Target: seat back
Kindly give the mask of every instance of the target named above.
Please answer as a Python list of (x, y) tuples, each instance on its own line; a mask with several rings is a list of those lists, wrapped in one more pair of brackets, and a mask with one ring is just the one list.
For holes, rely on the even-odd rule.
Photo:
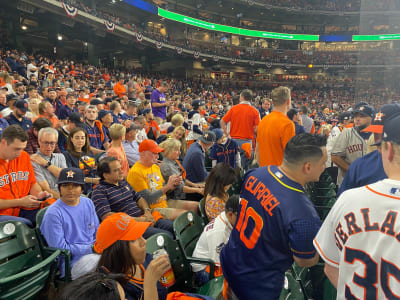
[(154, 235), (147, 239), (146, 252), (152, 255), (156, 250), (161, 249), (165, 249), (169, 256), (170, 262), (174, 272), (175, 278), (175, 284), (168, 290), (190, 291), (192, 287), (193, 283), (193, 274), (191, 270), (189, 262), (186, 260), (185, 256), (176, 241), (170, 238), (167, 234), (160, 233), (155, 235)]
[(206, 225), (207, 223), (208, 225), (209, 221), (207, 217), (205, 207), (205, 198), (203, 197), (199, 202), (199, 210), (201, 217)]
[(191, 257), (196, 246), (198, 240), (205, 226), (205, 223), (201, 217), (191, 211), (187, 211), (176, 218), (173, 224), (174, 231), (177, 239), (183, 250), (186, 256), (187, 257)]
[(36, 231), (30, 228), (21, 222), (13, 221), (0, 222), (0, 299), (34, 299), (44, 287), (49, 276), (54, 273), (56, 259), (60, 254), (60, 250), (50, 249), (42, 249), (36, 235)]

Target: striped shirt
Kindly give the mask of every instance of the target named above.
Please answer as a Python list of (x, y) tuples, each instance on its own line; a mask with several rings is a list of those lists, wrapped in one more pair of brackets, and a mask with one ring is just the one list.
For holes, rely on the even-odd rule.
[(101, 180), (99, 184), (95, 188), (93, 191), (92, 198), (97, 214), (100, 219), (106, 214), (112, 212), (122, 212), (127, 214), (133, 217), (138, 217), (143, 214), (142, 210), (138, 207), (137, 202), (141, 197), (133, 189), (125, 180), (120, 181), (118, 185), (111, 184)]

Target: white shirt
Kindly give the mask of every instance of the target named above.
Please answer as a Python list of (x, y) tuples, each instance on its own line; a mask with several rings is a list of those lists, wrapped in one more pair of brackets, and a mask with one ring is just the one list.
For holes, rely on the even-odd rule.
[(145, 129), (144, 128), (139, 130), (138, 129), (136, 136), (136, 141), (140, 144), (143, 140), (148, 139)]
[[(219, 256), (222, 249), (229, 240), (230, 234), (233, 228), (226, 216), (225, 212), (223, 212), (219, 215), (205, 227), (198, 241), (195, 249), (193, 253), (193, 257), (210, 259), (214, 261), (216, 265), (220, 266), (220, 261)], [(207, 267), (205, 265), (195, 264), (191, 264), (194, 272), (198, 272), (203, 270)]]
[[(366, 295), (366, 299), (395, 299), (389, 293), (400, 295), (400, 276), (399, 272), (400, 260), (400, 219), (398, 215), (400, 211), (400, 181), (385, 179), (373, 184), (358, 188), (345, 191), (339, 198), (327, 216), (314, 241), (314, 246), (326, 263), (339, 269), (339, 275), (337, 293), (337, 299), (345, 299), (346, 286), (357, 299), (364, 299), (365, 289), (361, 286), (369, 283), (373, 296)], [(366, 277), (360, 283), (359, 277)]]
[[(38, 79), (38, 67), (33, 65), (31, 62), (29, 65), (28, 63), (27, 70), (27, 78), (30, 79), (30, 77), (32, 74), (36, 76)], [(32, 69), (36, 68), (36, 71), (33, 72), (32, 70), (34, 70)]]

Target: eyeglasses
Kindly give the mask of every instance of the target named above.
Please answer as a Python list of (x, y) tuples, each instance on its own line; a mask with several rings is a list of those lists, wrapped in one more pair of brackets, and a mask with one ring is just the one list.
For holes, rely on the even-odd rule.
[(43, 141), (39, 141), (46, 146), (50, 146), (54, 147), (57, 143), (58, 142), (53, 142)]

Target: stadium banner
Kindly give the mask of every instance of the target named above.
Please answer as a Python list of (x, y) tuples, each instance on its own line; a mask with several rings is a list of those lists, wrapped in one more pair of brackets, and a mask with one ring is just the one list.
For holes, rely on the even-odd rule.
[(106, 27), (107, 31), (112, 32), (115, 30), (115, 24), (109, 21), (104, 20), (104, 23)]
[(62, 1), (62, 6), (64, 9), (68, 17), (73, 18), (78, 14), (78, 9), (70, 5), (66, 4), (63, 2)]

